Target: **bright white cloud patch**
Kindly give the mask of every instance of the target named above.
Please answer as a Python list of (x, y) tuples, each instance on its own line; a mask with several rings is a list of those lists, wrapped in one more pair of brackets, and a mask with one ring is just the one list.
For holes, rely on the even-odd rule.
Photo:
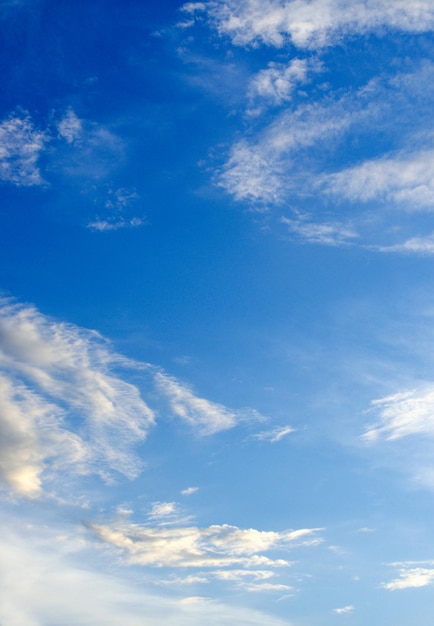
[(34, 126), (29, 116), (13, 115), (0, 123), (0, 180), (19, 186), (28, 186), (45, 184), (38, 166), (38, 161), (48, 139), (47, 133), (39, 130)]
[(185, 568), (226, 568), (234, 566), (253, 567), (257, 566), (278, 567), (289, 565), (286, 560), (266, 557), (263, 553), (270, 550), (285, 549), (297, 545), (317, 545), (320, 541), (315, 535), (318, 529), (304, 529), (279, 532), (266, 532), (253, 529), (243, 529), (227, 525), (214, 525), (207, 528), (189, 527), (149, 527), (119, 522), (112, 524), (91, 524), (90, 528), (105, 542), (120, 549), (129, 562), (149, 566)]
[(385, 27), (407, 32), (426, 32), (434, 29), (434, 8), (431, 0), (419, 0), (415, 3), (404, 0), (355, 0), (288, 0), (284, 3), (280, 0), (216, 0), (206, 3), (189, 3), (190, 11), (194, 8), (201, 13), (204, 9), (220, 34), (230, 37), (235, 45), (251, 45), (259, 42), (272, 46), (281, 47), (288, 41), (301, 48), (319, 48), (336, 43), (344, 36), (379, 31)]
[(67, 467), (76, 474), (95, 472), (104, 476), (109, 470), (115, 470), (133, 478), (140, 469), (140, 461), (131, 453), (131, 445), (144, 438), (148, 429), (154, 423), (154, 414), (141, 398), (137, 388), (119, 378), (112, 371), (120, 359), (98, 335), (71, 325), (56, 322), (42, 315), (34, 308), (3, 300), (0, 312), (0, 360), (2, 396), (0, 407), (1, 412), (2, 450), (1, 473), (4, 480), (19, 492), (28, 495), (36, 495), (39, 490), (44, 470)]
[(380, 438), (388, 440), (396, 440), (410, 435), (421, 434), (434, 436), (434, 389), (430, 386), (422, 389), (404, 392), (373, 401), (371, 406), (379, 415), (379, 421), (368, 429), (362, 437), (366, 442), (374, 442)]
[(231, 626), (235, 623), (240, 626), (288, 626), (288, 622), (257, 611), (203, 598), (156, 593), (155, 588), (140, 581), (134, 581), (121, 570), (114, 568), (109, 572), (101, 571), (98, 552), (76, 538), (83, 539), (79, 530), (75, 536), (69, 536), (62, 527), (52, 528), (50, 533), (38, 527), (22, 530), (20, 523), (6, 529), (2, 527), (0, 541), (0, 623), (10, 626), (36, 626), (52, 624), (91, 624), (95, 626), (143, 626), (145, 616), (146, 626), (177, 626), (181, 624), (191, 626)]
[(354, 606), (350, 605), (343, 607), (334, 609), (333, 612), (339, 615), (349, 614), (350, 613), (354, 611)]
[[(233, 411), (222, 405), (197, 396), (183, 384), (154, 366), (131, 362), (112, 351), (109, 344), (95, 332), (52, 320), (30, 306), (21, 306), (10, 299), (0, 301), (0, 477), (17, 492), (30, 497), (40, 493), (43, 480), (56, 475), (59, 470), (80, 474), (96, 473), (106, 478), (113, 469), (133, 479), (138, 474), (143, 463), (133, 452), (134, 445), (144, 439), (150, 427), (155, 423), (156, 413), (145, 401), (137, 387), (120, 378), (116, 370), (125, 366), (143, 372), (148, 391), (156, 389), (161, 401), (168, 406), (170, 413), (188, 423), (199, 433), (209, 435), (235, 426), (247, 413)], [(173, 503), (155, 503), (155, 517), (175, 513)], [(194, 487), (184, 493), (194, 493)], [(258, 416), (252, 410), (248, 415)]]
[(388, 590), (393, 591), (411, 588), (419, 588), (434, 584), (434, 568), (423, 566), (428, 564), (432, 566), (432, 562), (427, 563), (406, 563), (396, 564), (399, 568), (400, 576), (397, 578), (387, 583), (383, 583), (382, 587)]

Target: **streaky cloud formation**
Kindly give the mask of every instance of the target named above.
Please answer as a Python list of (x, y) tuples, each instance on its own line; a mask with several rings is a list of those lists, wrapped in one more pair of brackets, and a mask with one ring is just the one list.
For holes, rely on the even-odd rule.
[(11, 529), (3, 529), (0, 542), (0, 574), (1, 588), (0, 619), (2, 623), (20, 626), (50, 624), (92, 624), (98, 626), (143, 626), (144, 615), (148, 626), (158, 626), (163, 621), (170, 626), (201, 626), (204, 622), (216, 626), (231, 626), (235, 621), (242, 626), (261, 626), (265, 623), (275, 626), (288, 626), (288, 622), (252, 609), (229, 605), (214, 599), (195, 596), (160, 594), (152, 585), (142, 581), (134, 581), (122, 571), (103, 572), (98, 566), (98, 553), (90, 550), (90, 561), (88, 565), (83, 565), (83, 557), (90, 548), (82, 545), (71, 537), (65, 537), (65, 529), (57, 528), (57, 534), (47, 535), (47, 530), (32, 528), (20, 533)]
[[(140, 470), (141, 461), (131, 453), (131, 446), (144, 438), (148, 430), (155, 422), (154, 413), (142, 399), (138, 389), (115, 375), (112, 370), (122, 364), (122, 360), (96, 332), (84, 330), (70, 324), (56, 322), (38, 312), (34, 307), (22, 305), (8, 299), (1, 301), (0, 316), (0, 367), (3, 371), (1, 384), (3, 389), (1, 426), (3, 433), (2, 475), (5, 480), (26, 495), (35, 495), (40, 491), (42, 477), (51, 456), (54, 466), (67, 467), (75, 474), (98, 473), (105, 478), (112, 469), (134, 478)], [(79, 422), (74, 427), (72, 416)]]
[(155, 374), (155, 381), (157, 388), (167, 399), (172, 413), (197, 429), (200, 434), (205, 435), (209, 435), (235, 427), (243, 413), (232, 411), (222, 405), (197, 396), (187, 387), (174, 378), (158, 370)]
[(207, 528), (191, 527), (168, 528), (164, 527), (150, 527), (118, 522), (113, 524), (90, 524), (89, 528), (106, 543), (120, 549), (130, 563), (160, 567), (193, 568), (227, 568), (232, 566), (255, 567), (259, 566), (280, 567), (290, 565), (285, 559), (275, 559), (267, 557), (263, 553), (272, 550), (287, 548), (297, 544), (316, 546), (322, 541), (314, 536), (319, 529), (304, 529), (279, 532), (263, 531), (252, 529), (242, 529), (228, 525), (214, 525)]
[(188, 3), (184, 8), (188, 13), (205, 12), (220, 34), (230, 37), (233, 44), (242, 46), (260, 43), (271, 46), (282, 47), (289, 42), (300, 48), (319, 48), (335, 44), (340, 41), (342, 37), (378, 31), (385, 27), (407, 32), (426, 32), (434, 29), (434, 9), (430, 0), (420, 0), (410, 3), (403, 0), (368, 0), (364, 2), (353, 2), (349, 0), (289, 0), (285, 2), (278, 0), (268, 0), (264, 2), (257, 0), (216, 0), (206, 3)]
[(157, 413), (143, 398), (138, 387), (122, 379), (117, 372), (135, 369), (144, 373), (148, 392), (156, 388), (162, 402), (167, 404), (171, 415), (182, 419), (201, 435), (210, 435), (233, 427), (247, 416), (258, 420), (258, 415), (253, 410), (233, 411), (222, 405), (197, 396), (190, 389), (160, 369), (149, 364), (132, 362), (113, 351), (109, 343), (94, 331), (89, 331), (70, 324), (58, 322), (42, 314), (32, 306), (19, 304), (11, 299), (3, 299), (0, 303), (0, 419), (1, 443), (0, 477), (19, 494), (36, 497), (41, 491), (43, 482), (62, 470), (78, 475), (95, 473), (107, 480), (113, 470), (133, 479), (141, 472), (142, 461), (133, 451), (134, 446), (144, 440), (150, 428), (155, 425)]
[(363, 436), (364, 441), (372, 443), (381, 438), (391, 441), (412, 435), (423, 435), (434, 436), (434, 389), (431, 385), (419, 389), (398, 393), (372, 402), (372, 408), (379, 413), (379, 421), (368, 429)]

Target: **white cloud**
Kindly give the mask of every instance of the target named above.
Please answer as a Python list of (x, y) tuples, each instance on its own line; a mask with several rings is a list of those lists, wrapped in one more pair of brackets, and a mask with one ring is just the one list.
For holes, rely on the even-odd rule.
[(430, 149), (411, 153), (401, 153), (393, 157), (384, 157), (369, 161), (323, 178), (322, 183), (327, 192), (336, 196), (354, 201), (360, 201), (365, 202), (373, 200), (399, 203), (409, 209), (434, 208), (434, 150)]
[(181, 494), (185, 496), (188, 496), (193, 494), (197, 492), (200, 489), (197, 487), (190, 487), (181, 491)]
[(285, 426), (281, 427), (277, 427), (271, 430), (258, 433), (251, 437), (260, 441), (268, 441), (271, 443), (275, 443), (281, 441), (283, 438), (292, 433), (296, 431), (292, 426)]
[[(170, 414), (190, 424), (198, 433), (208, 435), (234, 427), (241, 419), (260, 417), (253, 410), (233, 411), (222, 405), (197, 396), (187, 387), (155, 366), (130, 361), (113, 351), (108, 343), (97, 333), (51, 319), (30, 306), (22, 306), (10, 299), (2, 299), (0, 305), (0, 478), (16, 492), (28, 496), (38, 496), (45, 482), (55, 478), (60, 471), (78, 475), (95, 473), (107, 479), (113, 470), (134, 479), (139, 473), (143, 463), (133, 452), (134, 445), (143, 440), (156, 419), (155, 411), (145, 402), (138, 388), (122, 379), (116, 371), (122, 368), (135, 369), (143, 374), (146, 390), (153, 400), (163, 404)], [(159, 503), (153, 514), (167, 512), (172, 503)], [(197, 490), (192, 486), (183, 493), (187, 496)]]
[(26, 186), (41, 185), (45, 182), (42, 177), (38, 165), (38, 161), (48, 139), (48, 133), (36, 129), (28, 115), (13, 115), (0, 123), (0, 181), (8, 182), (18, 186)]
[(163, 518), (172, 517), (177, 514), (178, 510), (177, 504), (174, 502), (154, 502), (152, 506), (149, 516), (152, 519), (159, 519)]
[(434, 233), (429, 234), (431, 235), (416, 237), (411, 237), (402, 243), (385, 246), (377, 246), (377, 249), (381, 252), (398, 252), (423, 255), (430, 255), (434, 254)]
[(237, 424), (241, 416), (239, 413), (230, 410), (222, 405), (194, 395), (192, 391), (174, 378), (160, 371), (155, 373), (155, 383), (160, 393), (166, 396), (173, 414), (195, 427), (201, 433), (205, 435), (213, 434), (222, 430), (230, 429)]
[(144, 220), (138, 217), (134, 217), (127, 219), (120, 217), (116, 217), (109, 219), (97, 219), (93, 221), (88, 222), (87, 227), (88, 229), (102, 232), (109, 231), (116, 231), (120, 229), (131, 228), (136, 228), (142, 226), (144, 222)]
[(148, 566), (189, 568), (194, 567), (225, 568), (233, 566), (251, 567), (264, 565), (268, 567), (281, 567), (289, 564), (286, 560), (269, 558), (261, 554), (270, 550), (285, 549), (297, 545), (316, 545), (321, 541), (314, 536), (318, 529), (306, 529), (277, 532), (268, 532), (251, 529), (244, 530), (230, 525), (214, 525), (207, 528), (189, 527), (170, 528), (166, 527), (151, 528), (120, 522), (111, 525), (105, 524), (91, 524), (90, 528), (105, 542), (120, 549), (129, 562)]
[[(242, 46), (255, 44), (259, 42), (272, 46), (281, 47), (289, 41), (300, 48), (319, 48), (337, 43), (345, 36), (383, 30), (387, 28), (408, 32), (428, 32), (434, 28), (434, 6), (430, 0), (418, 0), (410, 3), (406, 0), (331, 0), (289, 0), (285, 2), (278, 0), (214, 0), (206, 4), (205, 9), (211, 22), (221, 35), (229, 36), (233, 44)], [(204, 8), (202, 3), (189, 3), (197, 12)]]
[(63, 137), (69, 144), (73, 143), (81, 137), (83, 133), (83, 124), (82, 122), (71, 108), (69, 108), (64, 115), (62, 119), (58, 122), (57, 127), (59, 136)]
[(358, 236), (352, 227), (336, 222), (335, 223), (315, 222), (306, 215), (298, 215), (296, 220), (285, 217), (281, 217), (281, 222), (287, 226), (289, 231), (298, 238), (309, 243), (333, 246), (339, 246), (351, 244)]
[(434, 386), (426, 386), (426, 387), (415, 390), (400, 393), (376, 400), (371, 403), (374, 410), (379, 413), (379, 419), (377, 423), (370, 426), (363, 436), (364, 441), (372, 443), (382, 437), (390, 441), (399, 439), (410, 435), (419, 434), (434, 436)]
[(270, 62), (267, 69), (260, 70), (257, 74), (253, 76), (250, 82), (248, 93), (249, 100), (252, 106), (259, 104), (259, 108), (253, 108), (249, 112), (257, 115), (262, 110), (261, 103), (271, 105), (281, 105), (291, 100), (293, 92), (299, 85), (307, 82), (309, 72), (320, 69), (320, 65), (306, 59), (294, 59), (288, 64)]
[(371, 106), (362, 107), (362, 97), (358, 100), (345, 96), (338, 101), (300, 106), (294, 111), (285, 111), (276, 116), (275, 120), (252, 140), (248, 141), (243, 139), (233, 145), (230, 155), (219, 176), (217, 182), (239, 201), (243, 200), (255, 203), (278, 203), (290, 192), (303, 195), (312, 192), (312, 172), (307, 175), (303, 165), (305, 150), (327, 141), (329, 150), (331, 142), (336, 141), (356, 122), (360, 124), (374, 113)]
[(65, 535), (64, 528), (52, 528), (50, 532), (38, 526), (24, 532), (19, 524), (10, 523), (8, 529), (2, 528), (0, 535), (0, 623), (10, 626), (38, 626), (49, 624), (60, 626), (75, 624), (90, 624), (97, 626), (142, 626), (145, 614), (147, 626), (201, 626), (205, 623), (211, 626), (231, 626), (235, 623), (240, 626), (288, 626), (288, 622), (257, 611), (224, 604), (213, 600), (173, 597), (168, 593), (159, 596), (145, 581), (134, 581), (120, 569), (113, 568), (109, 574), (99, 571), (100, 562), (98, 553), (91, 546), (84, 544), (78, 545), (76, 536), (60, 540), (59, 535)]
[(400, 590), (410, 588), (419, 588), (434, 584), (434, 569), (420, 566), (415, 567), (416, 564), (412, 563), (395, 564), (400, 566), (400, 577), (387, 583), (383, 583), (382, 587), (391, 591)]
[(0, 406), (0, 426), (3, 436), (1, 471), (2, 478), (21, 494), (37, 496), (43, 477), (56, 469), (68, 467), (70, 471), (83, 474), (94, 472), (105, 476), (109, 470), (115, 470), (131, 477), (136, 476), (142, 463), (131, 452), (131, 446), (145, 437), (147, 430), (154, 422), (154, 414), (142, 399), (136, 387), (120, 379), (112, 371), (122, 361), (96, 333), (84, 330), (72, 325), (55, 322), (29, 306), (21, 306), (9, 300), (2, 300), (0, 311), (0, 363), (2, 394)]
[(343, 614), (348, 614), (354, 611), (354, 606), (350, 605), (343, 607), (334, 609), (333, 612), (340, 615)]

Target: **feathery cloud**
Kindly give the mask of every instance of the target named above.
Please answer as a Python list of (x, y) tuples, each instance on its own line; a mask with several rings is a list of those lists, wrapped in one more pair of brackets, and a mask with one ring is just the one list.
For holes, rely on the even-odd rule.
[(434, 8), (430, 0), (419, 0), (410, 4), (405, 0), (383, 0), (379, 2), (375, 0), (356, 1), (346, 0), (288, 0), (284, 2), (277, 0), (215, 0), (207, 3), (189, 3), (190, 13), (205, 13), (220, 35), (228, 36), (234, 45), (245, 46), (260, 43), (279, 48), (289, 42), (300, 48), (319, 48), (337, 43), (345, 36), (378, 32), (385, 28), (406, 32), (430, 32), (434, 27)]
[(161, 394), (167, 398), (172, 413), (193, 426), (203, 435), (208, 435), (234, 427), (239, 422), (240, 414), (222, 405), (197, 396), (187, 387), (174, 378), (158, 370), (155, 374), (155, 381), (157, 388)]
[(137, 388), (118, 377), (112, 370), (122, 361), (96, 333), (84, 330), (72, 325), (57, 322), (41, 314), (33, 307), (20, 305), (10, 300), (2, 300), (0, 311), (0, 384), (3, 392), (0, 407), (0, 428), (2, 432), (2, 448), (1, 477), (21, 494), (38, 495), (44, 473), (61, 468), (80, 474), (96, 473), (105, 477), (112, 469), (134, 478), (142, 465), (132, 452), (132, 445), (144, 438), (148, 429), (154, 422), (154, 413), (142, 399)]
[(190, 567), (201, 568), (225, 568), (233, 566), (256, 566), (279, 567), (289, 565), (286, 560), (269, 558), (261, 553), (280, 548), (287, 548), (297, 545), (317, 545), (320, 541), (315, 535), (318, 529), (304, 529), (279, 532), (266, 532), (253, 529), (243, 529), (227, 525), (214, 525), (207, 528), (189, 527), (170, 528), (166, 527), (153, 528), (120, 522), (112, 524), (90, 524), (90, 529), (106, 543), (120, 549), (129, 562), (149, 566), (186, 568)]
[(431, 385), (419, 389), (399, 393), (376, 400), (371, 403), (373, 410), (379, 413), (379, 421), (368, 428), (362, 437), (367, 443), (372, 443), (382, 437), (390, 441), (399, 439), (410, 435), (419, 434), (434, 436), (434, 389)]
[(277, 427), (271, 430), (265, 431), (252, 435), (252, 438), (256, 439), (260, 441), (268, 441), (271, 443), (275, 443), (281, 441), (285, 437), (295, 431), (294, 427), (288, 426), (284, 426), (280, 427)]

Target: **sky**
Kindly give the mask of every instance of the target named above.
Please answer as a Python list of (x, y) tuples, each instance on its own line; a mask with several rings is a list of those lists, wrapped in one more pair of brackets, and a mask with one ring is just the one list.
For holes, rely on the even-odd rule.
[(434, 607), (434, 352), (434, 3), (430, 0), (211, 0), (200, 2), (125, 0), (1, 0), (0, 195), (0, 626), (316, 626), (361, 625), (431, 626)]

